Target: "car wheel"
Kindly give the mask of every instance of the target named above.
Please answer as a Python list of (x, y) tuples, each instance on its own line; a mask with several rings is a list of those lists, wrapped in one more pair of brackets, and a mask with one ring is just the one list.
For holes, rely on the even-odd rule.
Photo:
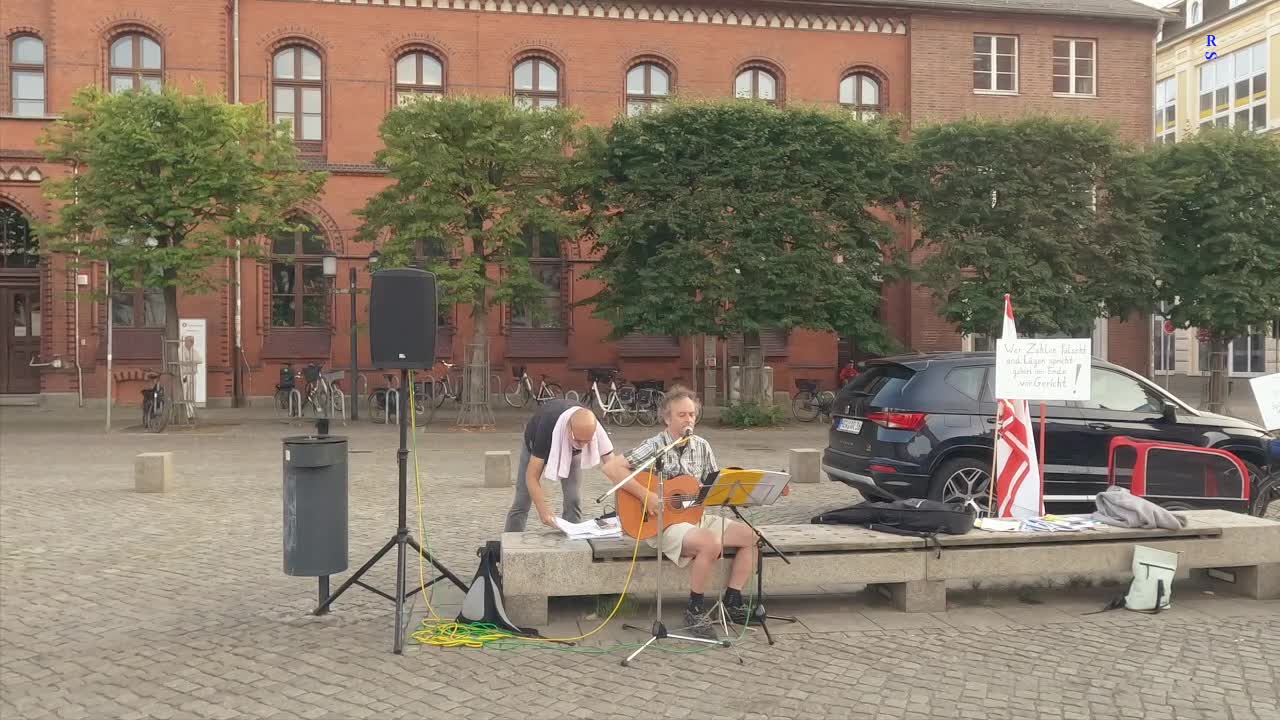
[(951, 503), (963, 504), (972, 499), (981, 508), (988, 508), (991, 477), (991, 463), (971, 458), (962, 457), (951, 459), (945, 462), (934, 472), (931, 482), (930, 499)]
[(1190, 511), (1196, 509), (1191, 504), (1180, 501), (1171, 501), (1158, 503), (1163, 508), (1172, 512), (1177, 512)]

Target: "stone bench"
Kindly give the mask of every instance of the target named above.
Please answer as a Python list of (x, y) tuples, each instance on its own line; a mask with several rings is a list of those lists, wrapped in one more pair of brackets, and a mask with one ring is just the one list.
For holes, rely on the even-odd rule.
[[(1081, 532), (998, 533), (976, 530), (962, 536), (940, 536), (941, 550), (916, 538), (881, 533), (854, 526), (822, 525), (764, 525), (760, 530), (790, 558), (790, 565), (768, 554), (765, 559), (765, 592), (774, 595), (813, 590), (818, 586), (861, 584), (882, 586), (900, 610), (908, 612), (945, 612), (947, 581), (1004, 579), (1024, 577), (1124, 575), (1130, 571), (1134, 546), (1141, 545), (1179, 553), (1179, 570), (1222, 569), (1207, 576), (1218, 581), (1231, 581), (1227, 588), (1254, 598), (1280, 598), (1280, 522), (1219, 510), (1187, 511), (1188, 526), (1176, 531), (1105, 527)], [(502, 568), (506, 608), (515, 622), (533, 627), (547, 623), (549, 598), (619, 594), (626, 580), (635, 542), (629, 538), (605, 540), (570, 540), (556, 531), (502, 534)], [(651, 596), (655, 590), (657, 566), (653, 550), (642, 543), (628, 593)], [(685, 593), (690, 573), (664, 561), (664, 592)], [(724, 573), (718, 566), (710, 592), (720, 592)]]

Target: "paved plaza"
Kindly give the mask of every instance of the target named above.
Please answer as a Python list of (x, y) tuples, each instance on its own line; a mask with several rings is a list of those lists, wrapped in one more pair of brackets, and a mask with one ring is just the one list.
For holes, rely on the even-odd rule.
[[(403, 657), (391, 654), (392, 604), (358, 587), (346, 593), (327, 617), (313, 617), (316, 581), (282, 573), (281, 438), (307, 431), (258, 411), (212, 411), (204, 427), (150, 436), (126, 427), (137, 413), (123, 408), (120, 429), (104, 434), (100, 412), (0, 408), (0, 719), (87, 718), (546, 718), (1009, 718), (1167, 718), (1280, 719), (1280, 604), (1215, 595), (1187, 583), (1174, 587), (1174, 610), (1153, 617), (1121, 610), (1089, 615), (1123, 587), (1040, 586), (1019, 591), (975, 587), (955, 594), (948, 613), (904, 615), (857, 587), (815, 588), (813, 595), (774, 599), (770, 611), (799, 615), (801, 623), (775, 626), (775, 647), (753, 631), (733, 650), (645, 653), (631, 669), (618, 667), (626, 646), (646, 638), (616, 620), (584, 646), (595, 654), (552, 649), (445, 649), (409, 644)], [(483, 451), (517, 449), (520, 416), (502, 414), (495, 432), (466, 432), (435, 426), (419, 434), (426, 533), (431, 549), (468, 581), (475, 570), (477, 546), (497, 537), (512, 490), (483, 488)], [(395, 529), (395, 429), (362, 422), (333, 431), (350, 436), (350, 560), (354, 571)], [(825, 446), (823, 425), (749, 431), (705, 429), (723, 464), (784, 469), (789, 448)], [(852, 490), (828, 481), (798, 487), (778, 505), (752, 513), (761, 522), (805, 522), (818, 511), (857, 502)], [(138, 451), (174, 451), (178, 489), (165, 495), (133, 492), (133, 461)], [(597, 626), (595, 602), (555, 605), (550, 634), (579, 633)], [(584, 510), (598, 511), (592, 499), (607, 486), (598, 471), (587, 472)], [(441, 589), (433, 600), (441, 615), (456, 615), (460, 593)], [(393, 563), (385, 560), (371, 572), (371, 584), (391, 590)], [(643, 427), (613, 431), (616, 444), (627, 447), (647, 434)], [(647, 626), (643, 606), (628, 605), (628, 621)]]

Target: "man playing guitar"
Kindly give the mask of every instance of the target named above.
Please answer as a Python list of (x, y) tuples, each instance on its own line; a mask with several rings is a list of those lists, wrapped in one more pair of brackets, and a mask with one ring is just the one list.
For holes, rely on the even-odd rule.
[[(704, 516), (697, 525), (687, 522), (669, 524), (659, 537), (645, 541), (652, 548), (661, 547), (662, 553), (680, 568), (692, 564), (689, 604), (685, 612), (685, 620), (691, 632), (702, 637), (714, 638), (714, 630), (702, 603), (712, 570), (724, 547), (736, 548), (724, 597), (724, 604), (730, 619), (737, 624), (745, 624), (750, 614), (742, 596), (742, 589), (751, 575), (756, 559), (756, 538), (749, 528), (740, 523), (719, 517)], [(624, 458), (633, 469), (643, 464), (661, 450), (694, 429), (701, 405), (695, 393), (681, 386), (675, 386), (667, 394), (660, 411), (667, 430), (641, 443)], [(665, 481), (688, 474), (702, 483), (718, 467), (709, 443), (702, 437), (690, 436), (687, 440), (659, 456), (650, 470)], [(646, 513), (653, 523), (657, 523), (657, 506), (663, 501), (639, 480), (633, 477), (622, 489), (643, 502), (647, 500)]]

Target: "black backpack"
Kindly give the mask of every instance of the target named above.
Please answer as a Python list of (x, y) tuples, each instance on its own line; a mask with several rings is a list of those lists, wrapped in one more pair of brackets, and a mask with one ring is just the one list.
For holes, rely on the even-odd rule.
[(856, 505), (829, 511), (812, 518), (811, 524), (850, 524), (863, 526), (876, 531), (932, 539), (940, 551), (941, 547), (936, 538), (938, 534), (965, 534), (974, 528), (975, 517), (965, 506), (924, 499), (907, 499), (888, 502), (867, 501)]

